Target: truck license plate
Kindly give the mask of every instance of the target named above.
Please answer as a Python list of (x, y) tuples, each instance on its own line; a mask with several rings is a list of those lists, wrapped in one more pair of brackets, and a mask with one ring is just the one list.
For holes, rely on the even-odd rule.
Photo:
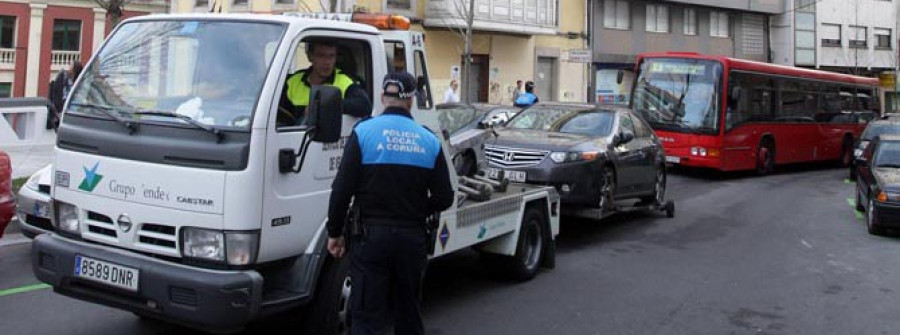
[[(513, 182), (517, 182), (524, 183), (526, 180), (527, 173), (523, 171), (515, 171), (505, 170), (504, 174), (506, 178)], [(488, 172), (488, 177), (492, 179), (498, 179), (500, 169), (493, 168), (489, 168), (487, 172)]]
[(139, 276), (139, 270), (104, 261), (83, 256), (77, 255), (75, 259), (75, 268), (74, 273), (76, 277), (82, 278), (115, 287), (135, 292), (138, 290)]

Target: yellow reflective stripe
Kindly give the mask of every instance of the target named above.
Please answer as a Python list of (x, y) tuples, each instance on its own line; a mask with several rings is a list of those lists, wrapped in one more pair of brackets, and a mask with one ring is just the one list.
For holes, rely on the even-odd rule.
[[(305, 71), (301, 71), (291, 76), (287, 81), (288, 91), (287, 96), (293, 105), (298, 106), (307, 106), (309, 102), (310, 87), (303, 82), (302, 78)], [(348, 76), (339, 72), (336, 72), (334, 82), (330, 85), (339, 88), (343, 97), (348, 87), (354, 83), (352, 79)]]

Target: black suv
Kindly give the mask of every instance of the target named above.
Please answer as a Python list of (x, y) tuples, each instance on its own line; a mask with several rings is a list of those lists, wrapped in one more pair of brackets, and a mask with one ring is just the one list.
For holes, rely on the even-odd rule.
[(661, 203), (664, 199), (666, 183), (665, 156), (661, 145), (651, 129), (641, 118), (628, 109), (614, 106), (605, 106), (562, 104), (538, 104), (519, 113), (502, 128), (497, 129), (497, 137), (486, 145), (485, 152), (489, 162), (488, 177), (496, 177), (501, 170), (512, 181), (551, 185), (557, 189), (565, 207), (593, 207), (606, 211), (614, 209), (614, 201), (626, 199), (641, 199), (644, 204)]

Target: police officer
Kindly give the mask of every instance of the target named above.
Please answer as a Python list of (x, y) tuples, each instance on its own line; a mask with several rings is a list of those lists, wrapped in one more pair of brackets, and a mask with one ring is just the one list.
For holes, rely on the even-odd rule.
[(277, 118), (277, 125), (282, 126), (300, 125), (305, 117), (305, 110), (309, 103), (309, 94), (312, 85), (329, 85), (337, 87), (342, 92), (344, 113), (357, 117), (366, 117), (371, 115), (372, 105), (368, 96), (360, 84), (335, 66), (337, 55), (337, 44), (326, 40), (314, 40), (307, 43), (307, 57), (311, 64), (309, 68), (298, 71), (288, 77), (282, 91)]
[(525, 108), (539, 102), (539, 98), (533, 93), (534, 87), (534, 83), (531, 81), (527, 81), (525, 84), (525, 92), (520, 94), (515, 100), (514, 106)]
[(352, 198), (360, 219), (363, 233), (351, 237), (350, 252), (352, 288), (351, 295), (351, 334), (375, 334), (383, 332), (388, 317), (392, 316), (396, 334), (424, 334), (424, 327), (420, 311), (419, 293), (427, 258), (426, 216), (452, 206), (453, 192), (440, 142), (432, 132), (415, 122), (410, 113), (416, 89), (416, 81), (408, 72), (389, 73), (384, 79), (382, 101), (385, 107), (383, 115), (359, 122), (347, 142), (339, 171), (333, 183), (328, 214), (328, 252), (339, 259), (345, 253), (344, 219)]

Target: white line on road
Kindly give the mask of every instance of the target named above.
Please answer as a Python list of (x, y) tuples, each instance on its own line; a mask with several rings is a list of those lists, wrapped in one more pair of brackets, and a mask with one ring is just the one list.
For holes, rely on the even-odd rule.
[(21, 234), (6, 234), (0, 241), (0, 247), (15, 245), (27, 243), (30, 243), (32, 240), (28, 238)]
[(801, 242), (806, 248), (811, 249), (813, 248), (811, 244), (805, 240), (803, 239), (801, 239)]

